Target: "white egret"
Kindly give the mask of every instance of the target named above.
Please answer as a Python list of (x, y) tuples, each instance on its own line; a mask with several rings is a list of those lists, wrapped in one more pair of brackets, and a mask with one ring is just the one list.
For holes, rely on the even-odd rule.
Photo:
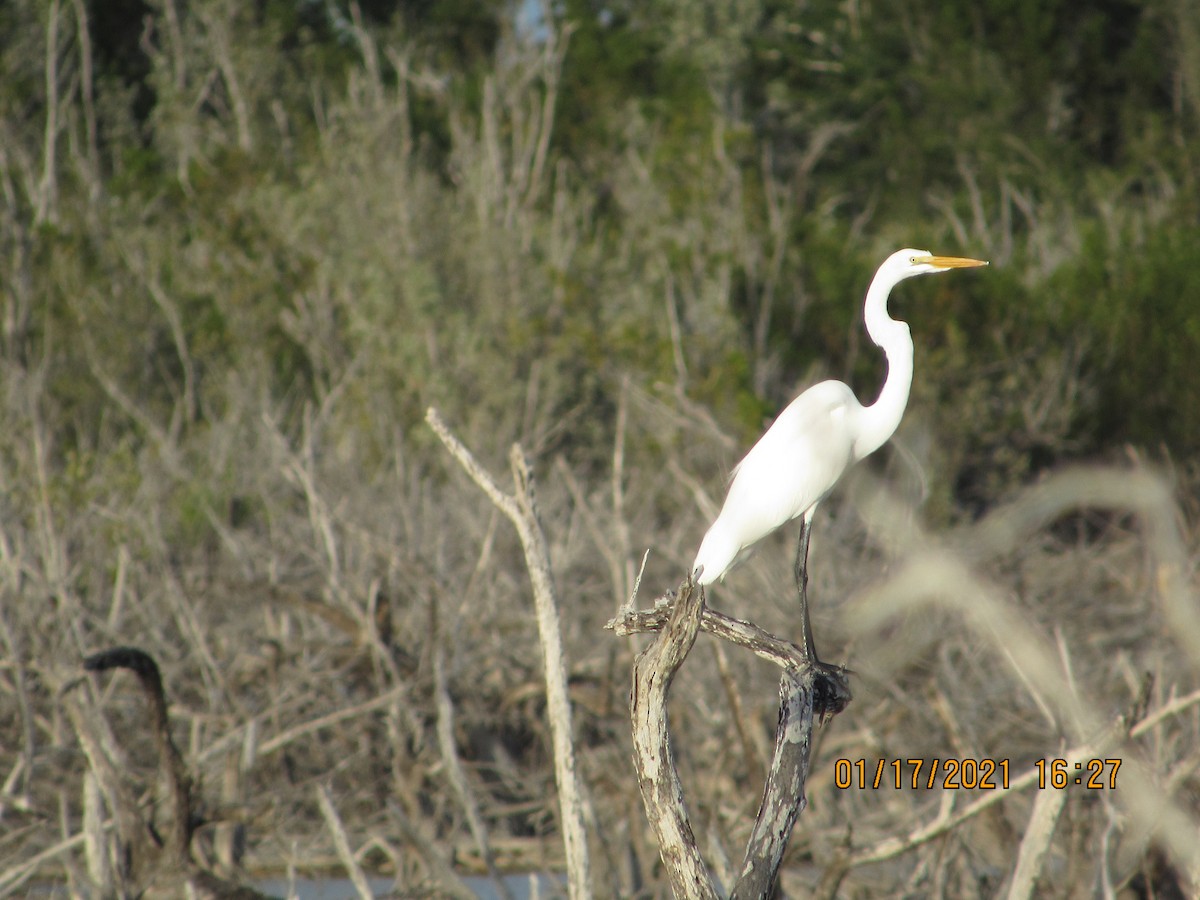
[(796, 568), (802, 608), (802, 637), (811, 662), (818, 663), (813, 647), (806, 595), (808, 538), (814, 511), (850, 467), (880, 447), (895, 433), (907, 404), (913, 373), (913, 346), (908, 325), (889, 316), (886, 305), (893, 286), (909, 277), (989, 264), (982, 260), (932, 255), (926, 250), (904, 249), (890, 255), (879, 268), (865, 296), (864, 316), (867, 333), (884, 352), (889, 370), (877, 402), (864, 407), (845, 383), (831, 380), (814, 385), (794, 399), (734, 469), (729, 490), (721, 512), (704, 537), (692, 568), (700, 585), (708, 585), (724, 576), (740, 552), (792, 519), (803, 516)]

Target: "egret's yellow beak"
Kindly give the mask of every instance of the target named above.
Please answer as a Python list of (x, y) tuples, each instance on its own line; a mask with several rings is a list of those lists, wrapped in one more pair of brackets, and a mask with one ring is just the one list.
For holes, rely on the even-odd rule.
[(941, 268), (960, 268), (986, 266), (990, 264), (989, 261), (967, 258), (940, 256), (924, 256), (913, 259), (917, 263), (928, 264)]

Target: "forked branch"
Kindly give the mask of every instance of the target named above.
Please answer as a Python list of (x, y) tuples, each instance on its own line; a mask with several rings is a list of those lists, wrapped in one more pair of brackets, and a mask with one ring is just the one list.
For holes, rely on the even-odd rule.
[[(750, 651), (759, 657), (781, 667), (786, 674), (806, 671), (811, 668), (800, 645), (772, 634), (751, 622), (735, 618), (701, 605), (699, 629)], [(666, 625), (675, 605), (689, 582), (684, 581), (678, 592), (668, 592), (657, 600), (653, 609), (638, 610), (629, 605), (608, 623), (605, 627), (624, 637), (636, 633), (661, 632)], [(814, 711), (821, 716), (834, 716), (845, 709), (852, 697), (845, 677), (814, 678)]]
[(666, 711), (667, 695), (674, 677), (692, 647), (700, 629), (744, 647), (782, 667), (780, 716), (773, 756), (763, 798), (739, 874), (729, 897), (745, 898), (770, 896), (795, 820), (804, 807), (814, 716), (828, 717), (844, 709), (851, 696), (844, 675), (814, 668), (800, 646), (763, 631), (759, 627), (706, 608), (702, 590), (689, 578), (675, 592), (660, 599), (653, 610), (640, 612), (628, 607), (607, 626), (617, 633), (658, 632), (658, 638), (635, 660), (631, 704), (635, 758), (644, 805), (660, 845), (660, 852), (677, 898), (708, 898), (722, 895), (699, 852), (683, 800), (683, 791), (673, 759)]

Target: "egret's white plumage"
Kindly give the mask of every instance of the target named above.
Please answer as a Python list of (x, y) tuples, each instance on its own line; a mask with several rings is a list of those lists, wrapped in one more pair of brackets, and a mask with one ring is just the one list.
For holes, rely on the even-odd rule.
[(864, 408), (844, 382), (824, 381), (806, 390), (786, 408), (733, 471), (731, 484), (722, 510), (703, 540), (692, 569), (703, 567), (698, 583), (709, 584), (724, 576), (740, 552), (790, 520), (803, 515), (810, 521), (817, 504), (829, 493), (849, 467), (881, 446), (896, 431), (906, 406), (913, 376), (913, 345), (907, 325), (888, 316), (887, 303), (892, 287), (908, 277), (988, 264), (981, 260), (934, 256), (925, 250), (905, 249), (892, 254), (878, 270), (866, 294), (864, 316), (867, 333), (884, 352), (888, 365), (887, 377), (877, 402)]

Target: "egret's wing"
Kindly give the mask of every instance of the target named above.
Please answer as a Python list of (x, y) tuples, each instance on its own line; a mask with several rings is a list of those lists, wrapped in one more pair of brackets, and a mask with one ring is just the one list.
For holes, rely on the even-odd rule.
[(809, 388), (788, 406), (736, 467), (722, 514), (738, 520), (743, 547), (748, 545), (811, 507), (828, 493), (852, 462), (853, 434), (852, 421), (860, 407), (849, 387), (838, 381), (827, 381)]
[(710, 583), (724, 574), (741, 551), (819, 502), (829, 492), (853, 460), (852, 450), (861, 406), (845, 384), (829, 380), (810, 388), (792, 402), (733, 470), (730, 487), (720, 514), (704, 537), (693, 567), (704, 566), (701, 583)]

